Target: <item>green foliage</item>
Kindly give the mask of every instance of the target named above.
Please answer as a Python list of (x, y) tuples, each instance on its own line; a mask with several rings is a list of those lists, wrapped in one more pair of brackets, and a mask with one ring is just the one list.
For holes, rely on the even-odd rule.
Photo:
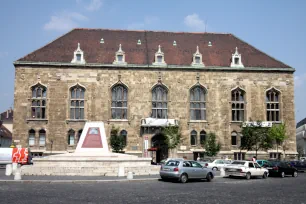
[(204, 144), (203, 142), (205, 149), (205, 154), (208, 156), (212, 157), (217, 155), (221, 148), (221, 144), (216, 142), (216, 137), (215, 133), (208, 133), (207, 136), (207, 140)]
[(243, 149), (249, 151), (253, 150), (256, 151), (256, 158), (257, 156), (257, 151), (261, 149), (262, 150), (267, 150), (273, 147), (273, 139), (274, 139), (269, 133), (269, 129), (266, 127), (262, 127), (262, 122), (260, 121), (256, 121), (258, 122), (254, 122), (247, 125), (243, 125), (241, 133), (242, 135), (240, 149), (243, 150)]
[(119, 128), (115, 128), (113, 125), (111, 129), (110, 140), (110, 144), (114, 152), (118, 152), (117, 153), (121, 151), (125, 148), (126, 145), (125, 138), (124, 138), (120, 135), (119, 134)]
[(278, 151), (278, 146), (283, 143), (283, 141), (287, 138), (286, 133), (286, 128), (285, 124), (274, 124), (269, 130), (269, 136), (275, 140), (277, 145), (277, 149)]
[(181, 141), (181, 134), (179, 126), (167, 126), (162, 128), (162, 133), (165, 137), (165, 143), (167, 144), (169, 149), (173, 149), (177, 147), (177, 146)]

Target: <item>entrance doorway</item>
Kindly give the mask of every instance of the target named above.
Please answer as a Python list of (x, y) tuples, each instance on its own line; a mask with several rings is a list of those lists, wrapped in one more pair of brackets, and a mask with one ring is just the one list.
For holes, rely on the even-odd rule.
[(156, 154), (154, 159), (153, 157), (153, 161), (157, 163), (160, 163), (161, 160), (169, 158), (168, 157), (168, 146), (165, 142), (165, 137), (162, 133), (158, 133), (154, 135), (151, 140), (151, 146), (152, 148), (156, 148)]

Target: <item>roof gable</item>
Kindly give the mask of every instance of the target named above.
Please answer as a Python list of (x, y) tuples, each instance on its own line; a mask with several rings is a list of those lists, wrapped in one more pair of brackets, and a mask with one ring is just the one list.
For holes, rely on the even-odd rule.
[[(122, 48), (125, 53), (125, 60), (128, 64), (151, 65), (154, 61), (155, 54), (160, 44), (160, 46), (165, 55), (165, 62), (169, 65), (184, 65), (191, 66), (193, 55), (196, 51), (196, 47), (199, 46), (199, 50), (203, 57), (202, 59), (205, 66), (229, 67), (231, 62), (231, 57), (237, 46), (242, 57), (242, 61), (245, 67), (285, 68), (291, 67), (269, 56), (231, 34), (203, 33), (199, 33), (151, 31), (136, 31), (118, 30), (96, 29), (74, 29), (50, 43), (18, 60), (19, 62), (23, 61), (34, 62), (59, 62), (70, 63), (73, 57), (73, 54), (79, 42), (84, 53), (84, 57), (87, 63), (112, 64), (115, 58), (115, 54), (118, 49), (119, 44), (122, 44)], [(100, 43), (101, 38), (104, 38), (104, 44)], [(207, 46), (210, 41), (213, 46)], [(172, 45), (175, 40), (176, 46)], [(140, 40), (141, 44), (136, 43)]]

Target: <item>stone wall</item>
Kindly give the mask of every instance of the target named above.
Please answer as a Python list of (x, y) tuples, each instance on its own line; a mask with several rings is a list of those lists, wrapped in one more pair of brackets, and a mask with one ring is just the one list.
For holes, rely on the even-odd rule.
[[(240, 123), (231, 122), (231, 90), (236, 87), (240, 87), (246, 91), (246, 119), (259, 120), (266, 120), (265, 101), (265, 91), (273, 86), (281, 92), (281, 120), (286, 123), (289, 137), (289, 152), (296, 152), (294, 104), (294, 86), (293, 73), (277, 72), (198, 71), (188, 70), (146, 69), (104, 68), (74, 68), (42, 67), (16, 67), (15, 80), (14, 122), (13, 139), (20, 140), (20, 144), (24, 147), (28, 147), (28, 132), (32, 127), (36, 132), (36, 144), (38, 144), (38, 132), (41, 128), (46, 130), (46, 145), (41, 147), (37, 145), (32, 147), (32, 151), (41, 151), (57, 153), (75, 149), (76, 146), (68, 146), (67, 131), (73, 128), (76, 132), (84, 127), (85, 121), (70, 121), (69, 116), (69, 88), (78, 83), (86, 87), (85, 100), (85, 120), (90, 121), (103, 121), (106, 125), (106, 133), (108, 138), (112, 124), (128, 132), (128, 144), (125, 151), (135, 154), (142, 154), (143, 146), (143, 139), (140, 134), (141, 119), (150, 116), (151, 108), (151, 88), (158, 83), (159, 76), (163, 84), (169, 88), (168, 118), (179, 120), (184, 140), (177, 150), (179, 154), (187, 154), (201, 149), (200, 145), (192, 147), (190, 145), (190, 132), (195, 129), (198, 133), (198, 142), (200, 130), (215, 132), (222, 145), (221, 155), (230, 155), (235, 150), (239, 151), (237, 146), (231, 146), (231, 131), (240, 131)], [(197, 83), (197, 76), (199, 76), (199, 83), (207, 88), (207, 121), (193, 122), (189, 120), (189, 89)], [(128, 121), (121, 120), (117, 121), (111, 120), (110, 104), (111, 96), (110, 88), (120, 80), (128, 87)], [(30, 88), (39, 82), (47, 87), (47, 120), (34, 120), (30, 118), (31, 94)], [(187, 146), (185, 151), (181, 151), (180, 146)], [(53, 140), (52, 151), (50, 141)]]

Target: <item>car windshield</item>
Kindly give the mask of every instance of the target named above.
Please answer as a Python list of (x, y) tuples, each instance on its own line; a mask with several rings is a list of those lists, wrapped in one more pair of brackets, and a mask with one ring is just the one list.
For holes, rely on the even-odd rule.
[(236, 161), (232, 162), (232, 164), (237, 165), (244, 165), (245, 163), (246, 162), (239, 161)]
[(171, 160), (167, 162), (166, 165), (167, 166), (178, 166), (180, 162), (178, 161)]

